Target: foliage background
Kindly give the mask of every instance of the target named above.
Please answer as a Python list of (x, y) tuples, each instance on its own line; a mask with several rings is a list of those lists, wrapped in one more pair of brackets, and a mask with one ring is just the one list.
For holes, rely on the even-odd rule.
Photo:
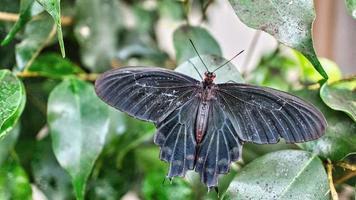
[[(158, 159), (159, 150), (151, 140), (155, 131), (154, 125), (133, 119), (108, 107), (96, 97), (92, 83), (100, 73), (111, 68), (129, 65), (160, 66), (176, 70), (199, 78), (186, 61), (190, 59), (202, 70), (202, 66), (188, 42), (188, 37), (193, 40), (206, 61), (212, 68), (224, 60), (220, 45), (208, 30), (201, 26), (202, 22), (209, 23), (206, 13), (214, 1), (206, 0), (184, 1), (162, 0), (157, 1), (113, 0), (23, 0), (19, 1), (1, 0), (0, 7), (0, 89), (0, 199), (122, 199), (218, 199), (217, 194), (206, 190), (195, 173), (190, 173), (184, 178), (177, 178), (170, 182), (162, 183), (167, 172), (167, 164)], [(355, 76), (342, 76), (337, 64), (325, 58), (318, 58), (314, 52), (311, 31), (314, 14), (313, 0), (298, 0), (293, 3), (279, 0), (260, 1), (230, 0), (231, 8), (245, 25), (256, 30), (256, 38), (262, 30), (274, 36), (279, 43), (278, 47), (257, 60), (253, 70), (242, 70), (242, 75), (232, 63), (218, 74), (218, 82), (235, 81), (267, 86), (290, 92), (311, 102), (323, 112), (329, 125), (325, 136), (316, 141), (295, 145), (280, 143), (276, 145), (259, 145), (245, 144), (242, 161), (234, 164), (230, 173), (219, 178), (219, 196), (223, 199), (320, 199), (354, 199), (354, 188), (356, 184), (356, 160), (353, 155), (356, 151), (356, 81)], [(157, 36), (156, 28), (162, 19), (177, 28), (169, 39), (174, 45), (174, 56), (159, 47), (164, 39)], [(345, 0), (350, 17), (355, 17), (355, 0)], [(254, 49), (254, 40), (246, 51), (247, 64)], [(197, 22), (191, 22), (191, 15), (199, 16)]]

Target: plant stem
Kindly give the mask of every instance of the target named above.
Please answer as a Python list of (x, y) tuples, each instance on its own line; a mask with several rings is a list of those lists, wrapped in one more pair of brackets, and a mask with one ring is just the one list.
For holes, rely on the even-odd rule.
[[(89, 81), (95, 81), (100, 74), (94, 73), (86, 74), (88, 73), (81, 73), (83, 74), (78, 74), (76, 75), (79, 79)], [(37, 77), (46, 77), (36, 72), (26, 71), (22, 71), (24, 72), (19, 72), (15, 75), (18, 77), (26, 78)]]
[(355, 171), (356, 173), (356, 164), (352, 164), (345, 162), (338, 162), (337, 165), (345, 169), (352, 170), (350, 171)]
[(334, 200), (339, 200), (338, 195), (333, 182), (332, 172), (333, 166), (330, 160), (328, 158), (326, 167), (327, 169), (327, 173), (329, 184), (330, 189), (332, 198)]
[(333, 183), (336, 185), (338, 185), (342, 183), (355, 176), (356, 176), (356, 171), (349, 171), (346, 175), (338, 179)]
[[(15, 13), (1, 12), (0, 13), (0, 21), (5, 21), (16, 22), (19, 18), (19, 14)], [(61, 18), (61, 22), (62, 26), (69, 26), (73, 24), (73, 18), (69, 16), (62, 16)]]

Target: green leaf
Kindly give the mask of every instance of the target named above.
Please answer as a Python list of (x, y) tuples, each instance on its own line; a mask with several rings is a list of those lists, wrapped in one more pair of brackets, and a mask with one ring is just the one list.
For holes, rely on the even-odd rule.
[(46, 11), (51, 15), (57, 27), (57, 31), (58, 39), (61, 51), (63, 57), (65, 57), (65, 49), (63, 39), (62, 29), (61, 24), (60, 3), (60, 0), (35, 0), (40, 4), (41, 4)]
[(190, 39), (192, 40), (200, 55), (209, 54), (218, 56), (222, 56), (222, 52), (218, 43), (213, 37), (206, 29), (199, 27), (189, 26), (185, 25), (180, 27), (174, 32), (173, 36), (173, 40), (174, 46), (176, 53), (176, 57), (177, 63), (181, 64), (191, 58), (197, 56), (189, 40)]
[(25, 89), (22, 82), (8, 70), (0, 70), (0, 139), (10, 131), (15, 125), (23, 111), (26, 102)]
[(146, 141), (152, 141), (152, 137), (156, 130), (153, 124), (151, 123), (140, 121), (131, 117), (126, 116), (125, 122), (126, 120), (127, 129), (124, 134), (120, 135), (118, 139), (118, 143), (116, 143), (116, 146), (119, 147), (119, 151), (117, 155), (116, 162), (118, 169), (122, 167), (123, 160), (126, 154), (131, 150), (137, 147), (141, 144)]
[(105, 142), (105, 138), (108, 133), (109, 124), (108, 107), (101, 102), (95, 94), (94, 89), (92, 85), (83, 81), (73, 79), (64, 81), (55, 88), (50, 94), (48, 102), (48, 121), (53, 143), (53, 149), (56, 157), (62, 167), (67, 170), (71, 177), (77, 199), (84, 199), (86, 181), (94, 165), (95, 161), (102, 150)]
[(13, 148), (18, 138), (20, 130), (19, 125), (16, 125), (10, 132), (10, 133), (3, 138), (0, 138), (0, 165), (1, 167), (3, 162), (4, 163), (8, 157), (9, 154)]
[(34, 18), (27, 24), (25, 28), (24, 39), (20, 43), (16, 45), (16, 55), (17, 67), (21, 70), (23, 70), (30, 66), (43, 48), (49, 43), (54, 35), (53, 28), (53, 22), (50, 20), (48, 15), (46, 13), (39, 15), (35, 18)]
[(101, 72), (110, 69), (112, 59), (115, 55), (117, 49), (118, 37), (118, 33), (121, 27), (121, 23), (120, 6), (117, 0), (108, 0), (103, 3), (102, 1), (94, 0), (78, 0), (76, 3), (76, 21), (74, 29), (76, 37), (79, 43), (81, 50), (81, 59), (84, 65), (93, 72)]
[(327, 73), (325, 72), (316, 55), (313, 47), (312, 34), (312, 24), (315, 18), (315, 14), (313, 0), (296, 0), (292, 1), (278, 0), (271, 0), (267, 1), (263, 0), (229, 0), (229, 1), (240, 20), (248, 26), (252, 28), (262, 30), (272, 35), (280, 42), (301, 52), (313, 65), (316, 70), (321, 74), (324, 79), (328, 79)]
[[(298, 64), (297, 64), (301, 69), (301, 81), (308, 84), (309, 83), (314, 83), (320, 81), (323, 77), (318, 73), (314, 70), (313, 66), (302, 54), (297, 51), (293, 51), (294, 54), (298, 62)], [(329, 77), (328, 81), (332, 82), (341, 79), (342, 75), (340, 70), (337, 64), (334, 62), (326, 58), (318, 58), (321, 63), (324, 69), (327, 73)]]
[(293, 150), (285, 150), (271, 153), (256, 159), (252, 162), (240, 170), (233, 181), (231, 183), (227, 191), (223, 196), (223, 199), (237, 199), (241, 200), (248, 199), (287, 199), (291, 200), (308, 199), (318, 199), (323, 200), (330, 199), (327, 194), (329, 187), (325, 170), (321, 161), (317, 156), (305, 151)]
[(346, 80), (342, 80), (331, 84), (324, 83), (321, 88), (320, 91), (320, 96), (326, 105), (335, 110), (342, 111), (349, 115), (356, 123), (356, 76), (351, 79)]
[(11, 199), (31, 200), (32, 199), (32, 195), (31, 186), (27, 176), (25, 172), (18, 162), (14, 160), (14, 158), (9, 157), (4, 164), (0, 166), (0, 199), (4, 200)]
[(57, 54), (53, 53), (49, 53), (45, 54), (41, 54), (33, 63), (27, 70), (30, 72), (38, 74), (38, 75), (47, 77), (52, 78), (62, 78), (67, 76), (79, 74), (84, 73), (84, 71), (76, 65), (71, 62), (68, 60), (63, 58)]
[(16, 33), (20, 31), (23, 27), (31, 18), (31, 10), (34, 0), (21, 0), (20, 5), (19, 18), (13, 26), (10, 31), (3, 40), (2, 39), (1, 45), (4, 46), (8, 44), (12, 41), (16, 34)]
[(309, 90), (305, 89), (303, 90), (292, 92), (296, 95), (311, 103), (317, 107), (324, 115), (326, 119), (328, 124), (325, 135), (318, 139), (313, 141), (298, 144), (298, 146), (304, 149), (319, 155), (324, 158), (328, 158), (331, 160), (336, 161), (340, 160), (344, 158), (351, 153), (356, 152), (356, 123), (351, 120), (348, 116), (341, 112), (332, 110), (322, 102), (322, 101), (317, 90)]
[(349, 13), (355, 20), (356, 18), (356, 0), (345, 0), (346, 6)]
[[(204, 78), (204, 74), (206, 71), (206, 69), (201, 61), (197, 55), (196, 57), (189, 59), (191, 61), (187, 61), (179, 65), (175, 70), (176, 71), (185, 74), (194, 78), (198, 80), (201, 80), (199, 74)], [(243, 83), (245, 82), (237, 68), (230, 62), (215, 72), (216, 76), (215, 82), (218, 83), (223, 83), (231, 81), (239, 83)], [(224, 63), (228, 61), (227, 60), (221, 57), (213, 55), (203, 55), (201, 56), (209, 71), (214, 71), (218, 67)], [(195, 70), (194, 66), (196, 67), (200, 74)]]

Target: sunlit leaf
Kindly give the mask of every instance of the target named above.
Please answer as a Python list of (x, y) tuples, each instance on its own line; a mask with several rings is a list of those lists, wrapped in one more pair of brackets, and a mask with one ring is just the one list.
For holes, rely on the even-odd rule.
[[(185, 74), (194, 78), (198, 80), (202, 80), (199, 74), (204, 78), (204, 73), (207, 71), (205, 67), (199, 58), (199, 57), (196, 56), (183, 63), (178, 66), (175, 70), (176, 71)], [(237, 68), (230, 62), (215, 72), (216, 76), (215, 82), (218, 83), (235, 82), (239, 83), (243, 83), (245, 82)], [(209, 71), (213, 71), (226, 62), (227, 62), (227, 60), (221, 57), (212, 55), (203, 55), (201, 56)], [(199, 73), (195, 70), (194, 66), (196, 67), (199, 72)]]
[(61, 57), (57, 54), (51, 53), (47, 53), (49, 54), (43, 54), (38, 57), (28, 69), (28, 72), (31, 72), (36, 74), (40, 76), (43, 76), (53, 78), (62, 78), (66, 76), (84, 73), (84, 71), (76, 65), (71, 62), (68, 60)]
[(101, 102), (96, 95), (92, 85), (83, 81), (73, 79), (62, 81), (51, 93), (48, 102), (48, 121), (52, 138), (54, 153), (61, 166), (67, 170), (71, 177), (77, 199), (83, 199), (85, 189), (86, 181), (98, 156), (102, 150), (105, 142), (105, 138), (108, 132), (109, 124), (108, 107)]
[(11, 199), (31, 200), (32, 199), (32, 195), (31, 186), (27, 175), (23, 169), (20, 165), (18, 161), (11, 157), (9, 157), (0, 167), (0, 199), (4, 200)]
[(243, 200), (248, 199), (287, 199), (291, 200), (308, 199), (321, 199), (325, 200), (330, 198), (327, 194), (329, 188), (326, 173), (321, 160), (315, 155), (304, 151), (292, 150), (285, 150), (283, 151), (273, 152), (257, 159), (247, 165), (238, 172), (235, 178), (231, 183), (226, 193), (224, 194), (223, 199), (239, 199)]
[(41, 4), (46, 11), (51, 15), (57, 27), (57, 31), (58, 39), (61, 51), (63, 57), (65, 57), (65, 49), (63, 39), (62, 29), (61, 24), (60, 0), (36, 0), (37, 2)]
[(19, 19), (18, 19), (5, 38), (2, 40), (1, 45), (3, 46), (8, 44), (12, 41), (16, 34), (16, 33), (20, 31), (23, 27), (31, 18), (31, 8), (33, 4), (34, 0), (21, 0), (20, 3)]
[(178, 28), (174, 33), (173, 37), (173, 41), (176, 53), (176, 59), (179, 64), (184, 62), (191, 58), (196, 56), (196, 52), (194, 51), (193, 47), (189, 41), (190, 38), (196, 47), (200, 55), (209, 54), (218, 56), (222, 56), (222, 52), (218, 43), (208, 31), (203, 28), (199, 27), (189, 26), (185, 25)]
[(263, 0), (229, 0), (229, 1), (240, 20), (248, 26), (252, 28), (262, 30), (274, 36), (278, 41), (299, 51), (311, 62), (316, 70), (321, 74), (324, 79), (328, 78), (327, 72), (325, 72), (316, 55), (313, 47), (312, 34), (312, 25), (315, 15), (313, 0), (296, 0), (292, 1), (276, 0), (271, 0), (267, 1)]
[(0, 165), (1, 167), (3, 162), (4, 163), (8, 157), (9, 153), (12, 151), (15, 144), (17, 140), (18, 139), (20, 126), (18, 125), (16, 125), (10, 132), (10, 133), (3, 138), (0, 139)]
[(23, 38), (24, 38), (21, 42), (16, 45), (16, 55), (17, 67), (21, 70), (23, 70), (32, 64), (35, 59), (39, 54), (42, 49), (50, 42), (53, 37), (55, 33), (53, 27), (54, 29), (53, 23), (50, 19), (48, 15), (45, 13), (40, 15), (28, 22), (25, 28), (25, 32)]
[(76, 3), (76, 21), (74, 29), (75, 35), (79, 43), (81, 51), (80, 51), (82, 63), (89, 69), (94, 72), (101, 72), (110, 69), (112, 59), (115, 55), (118, 41), (118, 32), (121, 27), (121, 22), (120, 7), (117, 0), (108, 0), (104, 2), (96, 0), (78, 0)]
[(345, 0), (346, 6), (349, 13), (355, 20), (356, 18), (356, 0)]
[[(323, 78), (319, 73), (315, 71), (312, 64), (300, 53), (296, 51), (293, 51), (294, 55), (295, 55), (297, 60), (297, 64), (300, 68), (301, 70), (301, 74), (300, 78), (302, 82), (307, 83), (315, 83), (322, 79)], [(331, 82), (336, 81), (340, 79), (342, 75), (340, 69), (336, 63), (326, 58), (319, 58), (319, 60), (329, 77), (329, 81)]]
[(356, 152), (356, 123), (344, 113), (337, 111), (331, 109), (323, 103), (321, 99), (317, 90), (309, 90), (306, 89), (294, 92), (292, 92), (296, 95), (308, 101), (317, 107), (324, 115), (326, 119), (328, 124), (325, 135), (318, 139), (313, 141), (297, 144), (302, 148), (309, 151), (319, 155), (324, 158), (328, 158), (335, 161), (343, 159), (346, 156), (351, 153)]
[(26, 99), (24, 86), (21, 81), (8, 70), (0, 70), (0, 139), (10, 131), (15, 125), (23, 111), (25, 104)]
[(326, 83), (323, 84), (320, 90), (320, 96), (326, 105), (335, 110), (343, 111), (347, 114), (356, 122), (356, 77), (351, 78), (353, 79), (343, 80), (339, 81), (331, 84), (330, 85)]

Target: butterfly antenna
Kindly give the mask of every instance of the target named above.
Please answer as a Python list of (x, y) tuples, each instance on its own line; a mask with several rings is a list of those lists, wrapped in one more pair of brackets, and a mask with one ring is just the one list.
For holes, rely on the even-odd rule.
[(230, 62), (242, 53), (245, 51), (243, 50), (241, 51), (234, 56), (230, 59), (221, 65), (212, 72), (214, 72), (221, 68)]
[(200, 77), (202, 81), (203, 79), (203, 78), (196, 67), (190, 60), (189, 58), (188, 62), (193, 65), (194, 68)]
[(190, 38), (189, 40), (195, 51), (198, 56), (203, 64), (207, 71), (209, 72), (209, 71), (206, 65), (198, 52), (192, 40)]

